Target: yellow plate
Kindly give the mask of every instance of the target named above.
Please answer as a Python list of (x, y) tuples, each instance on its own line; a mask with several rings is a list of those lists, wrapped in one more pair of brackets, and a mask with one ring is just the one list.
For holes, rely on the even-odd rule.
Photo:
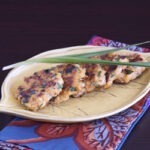
[[(14, 69), (9, 73), (3, 83), (2, 88), (2, 97), (0, 103), (0, 112), (6, 113), (31, 119), (40, 121), (55, 122), (63, 122), (63, 123), (67, 122), (71, 123), (72, 122), (77, 122), (88, 121), (109, 116), (113, 115), (126, 109), (133, 105), (137, 102), (149, 92), (150, 86), (150, 70), (145, 71), (140, 77), (126, 85), (117, 85), (115, 84), (110, 88), (104, 91), (98, 92), (93, 92), (84, 96), (80, 98), (71, 98), (67, 101), (60, 104), (55, 105), (51, 105), (37, 112), (33, 112), (24, 109), (24, 107), (19, 104), (15, 98), (15, 94), (17, 86), (22, 82), (24, 77), (29, 75), (36, 71), (46, 68), (49, 68), (57, 64), (49, 64), (33, 63), (35, 64), (21, 66)], [(97, 51), (110, 49), (110, 47), (86, 46), (77, 46), (73, 47), (65, 48), (53, 50), (42, 53), (34, 57), (46, 57), (59, 56), (71, 54), (84, 53), (93, 51)], [(134, 53), (136, 52), (131, 52), (124, 50), (118, 53)], [(143, 54), (148, 60), (150, 56), (150, 52), (146, 54)]]

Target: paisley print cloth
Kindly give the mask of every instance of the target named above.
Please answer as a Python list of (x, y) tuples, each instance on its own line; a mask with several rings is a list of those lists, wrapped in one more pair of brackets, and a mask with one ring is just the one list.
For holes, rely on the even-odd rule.
[[(150, 92), (142, 99), (136, 104), (130, 108), (124, 111), (110, 117), (89, 122), (85, 123), (69, 124), (57, 124), (53, 123), (39, 122), (18, 118), (15, 119), (6, 126), (0, 133), (0, 149), (5, 150), (9, 150), (13, 149), (18, 150), (32, 150), (30, 149), (39, 150), (47, 149), (50, 150), (119, 150), (134, 127), (149, 107), (150, 105)], [(93, 36), (88, 43), (90, 45), (119, 47), (123, 47), (127, 45), (126, 44), (107, 39), (97, 36)], [(139, 48), (141, 47), (132, 46), (129, 50), (135, 51), (146, 52), (150, 52), (150, 50), (146, 48)]]

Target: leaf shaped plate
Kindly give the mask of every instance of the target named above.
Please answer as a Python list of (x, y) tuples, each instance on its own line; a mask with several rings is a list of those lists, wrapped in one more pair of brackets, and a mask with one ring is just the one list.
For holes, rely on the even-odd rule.
[[(76, 122), (88, 121), (109, 116), (113, 115), (126, 109), (133, 105), (137, 102), (149, 92), (150, 86), (150, 70), (148, 69), (138, 78), (128, 84), (123, 85), (119, 85), (115, 84), (110, 88), (104, 91), (98, 92), (94, 92), (87, 94), (80, 98), (71, 98), (67, 101), (60, 104), (51, 105), (37, 112), (33, 112), (28, 110), (25, 110), (24, 107), (19, 104), (15, 98), (15, 95), (17, 87), (22, 82), (24, 77), (29, 75), (36, 71), (51, 67), (57, 64), (51, 64), (33, 63), (35, 64), (25, 65), (21, 66), (14, 69), (8, 74), (3, 83), (1, 91), (2, 93), (2, 97), (0, 103), (0, 112), (11, 114), (13, 115), (40, 121), (55, 122), (71, 123)], [(45, 52), (35, 56), (36, 57), (47, 57), (67, 55), (71, 54), (84, 53), (93, 51), (97, 51), (110, 49), (110, 47), (90, 46), (76, 46), (67, 48), (57, 49)], [(118, 53), (137, 53), (130, 51), (124, 50)], [(150, 53), (145, 54), (141, 53), (148, 59), (150, 58)]]

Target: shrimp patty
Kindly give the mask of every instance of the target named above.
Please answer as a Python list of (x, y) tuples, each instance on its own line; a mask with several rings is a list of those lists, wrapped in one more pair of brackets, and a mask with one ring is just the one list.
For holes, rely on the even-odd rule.
[(85, 91), (85, 87), (84, 89), (85, 85), (84, 81), (85, 75), (85, 69), (81, 68), (80, 65), (70, 64), (67, 64), (63, 65), (59, 65), (54, 68), (54, 70), (58, 71), (59, 72), (62, 74), (62, 77), (64, 81), (64, 86), (62, 91), (53, 101), (53, 103), (59, 103), (67, 100), (71, 97), (77, 97), (82, 96)]
[(53, 97), (55, 97), (61, 92), (63, 87), (63, 83), (64, 83), (60, 73), (58, 73), (50, 69), (46, 69), (38, 72), (36, 72), (32, 75), (24, 79), (24, 84), (18, 87), (16, 96), (17, 98), (20, 102), (23, 105), (28, 109), (34, 111), (36, 111), (40, 109), (45, 107)]
[[(135, 79), (143, 73), (143, 70), (144, 72), (146, 68), (144, 67), (131, 66), (127, 66), (126, 68), (122, 70), (122, 71), (119, 75), (115, 81), (115, 83), (126, 83), (130, 82), (130, 81)], [(127, 57), (130, 63), (131, 62), (145, 62), (146, 60), (139, 54), (131, 54), (127, 56), (123, 56), (126, 57)]]
[(106, 71), (98, 64), (85, 64), (81, 66), (86, 69), (86, 73), (85, 84), (85, 90), (86, 92), (90, 92), (92, 91), (96, 89), (94, 88), (98, 88), (104, 86), (106, 84), (106, 80), (105, 75)]
[[(105, 65), (106, 72), (107, 70), (106, 77), (106, 86), (105, 84), (104, 88), (109, 88), (113, 83), (127, 83), (132, 80), (133, 80), (142, 74), (142, 72), (147, 68), (143, 67), (129, 66), (117, 66), (107, 65), (106, 67)], [(136, 62), (143, 61), (141, 62), (147, 61), (139, 54), (131, 54), (131, 53), (124, 55), (112, 53), (110, 54), (108, 54), (102, 57), (102, 59), (114, 61), (127, 62)]]

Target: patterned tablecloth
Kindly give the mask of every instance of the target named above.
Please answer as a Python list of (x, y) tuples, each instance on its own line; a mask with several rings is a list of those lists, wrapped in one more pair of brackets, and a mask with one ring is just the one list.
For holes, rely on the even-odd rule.
[[(53, 123), (39, 122), (18, 118), (15, 119), (6, 126), (0, 133), (0, 149), (5, 150), (12, 150), (13, 148), (16, 150), (29, 150), (33, 149), (38, 150), (75, 150), (79, 149), (92, 150), (117, 150), (121, 148), (121, 147), (132, 130), (149, 107), (150, 105), (150, 93), (148, 93), (143, 99), (133, 106), (124, 111), (110, 117), (97, 120), (85, 123), (69, 124), (57, 124)], [(97, 36), (93, 36), (88, 43), (90, 45), (118, 47), (122, 47), (126, 46), (126, 44), (107, 39)], [(150, 52), (150, 49), (143, 48), (132, 46), (129, 50), (135, 51), (146, 52)]]

